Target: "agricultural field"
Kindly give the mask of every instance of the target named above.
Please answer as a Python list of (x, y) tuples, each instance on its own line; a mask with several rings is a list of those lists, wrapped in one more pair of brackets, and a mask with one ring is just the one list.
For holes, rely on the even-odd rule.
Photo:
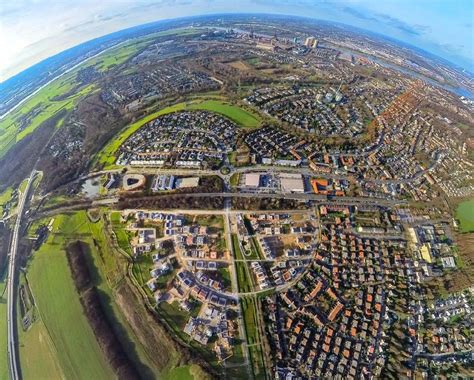
[[(57, 353), (45, 325), (41, 319), (35, 306), (32, 305), (29, 315), (34, 321), (26, 331), (23, 327), (18, 329), (19, 350), (20, 364), (22, 371), (22, 378), (29, 379), (63, 378), (64, 375), (56, 359)], [(20, 278), (20, 285), (25, 286), (26, 280), (23, 274)], [(17, 326), (22, 326), (22, 321), (19, 314), (17, 314), (18, 319)]]
[[(87, 224), (84, 218), (72, 216), (61, 216), (55, 219), (52, 232), (47, 241), (34, 255), (28, 267), (27, 273), (31, 288), (35, 298), (40, 317), (43, 322), (56, 349), (56, 359), (66, 378), (87, 378), (104, 379), (113, 377), (112, 369), (106, 361), (84, 313), (75, 288), (64, 250), (64, 244), (68, 236), (75, 233), (87, 233)], [(31, 351), (27, 357), (40, 360), (38, 358), (33, 358)], [(83, 363), (89, 363), (85, 367)]]
[[(150, 324), (151, 317), (142, 316), (143, 321), (130, 316), (131, 308), (135, 314), (139, 309), (146, 314), (145, 307), (137, 308), (124, 286), (125, 280), (127, 259), (116, 251), (117, 247), (109, 236), (113, 224), (120, 221), (114, 213), (110, 222), (105, 217), (105, 211), (98, 210), (98, 222), (92, 222), (85, 211), (56, 216), (53, 230), (46, 242), (34, 255), (27, 272), (28, 277), (41, 319), (34, 323), (25, 334), (25, 339), (35, 340), (36, 347), (42, 347), (38, 340), (42, 333), (41, 322), (56, 350), (54, 358), (66, 378), (83, 378), (106, 379), (114, 376), (100, 349), (80, 303), (69, 269), (65, 252), (65, 247), (68, 243), (79, 239), (87, 244), (90, 250), (88, 257), (92, 270), (91, 274), (93, 283), (97, 288), (107, 317), (114, 327), (114, 331), (126, 352), (144, 378), (151, 378), (151, 373), (166, 372), (169, 364), (171, 368), (179, 362), (180, 353), (170, 346), (167, 354), (161, 358), (151, 358), (143, 344), (143, 339), (148, 340), (146, 347), (150, 348), (163, 337), (158, 334), (164, 334), (159, 328), (147, 330), (148, 337), (144, 338), (144, 328)], [(63, 289), (59, 296), (53, 297), (53, 293), (59, 289)], [(88, 367), (80, 366), (86, 359), (89, 363)], [(26, 354), (36, 359), (32, 351)], [(43, 353), (47, 359), (47, 350)], [(50, 223), (48, 218), (43, 223)], [(61, 315), (63, 309), (68, 311)], [(91, 348), (85, 349), (85, 344)], [(47, 363), (41, 365), (47, 367)]]
[(76, 89), (75, 78), (72, 71), (66, 75), (52, 82), (22, 104), (23, 105), (0, 121), (0, 158), (7, 152), (10, 147), (31, 133), (44, 122), (57, 114), (62, 110), (71, 110), (77, 103), (80, 99), (92, 93), (97, 89), (92, 85), (84, 86), (80, 89)]
[(474, 199), (462, 202), (457, 206), (455, 215), (458, 220), (460, 224), (460, 228), (461, 232), (474, 232)]
[[(16, 110), (0, 121), (0, 158), (7, 152), (10, 147), (31, 133), (44, 122), (58, 113), (62, 110), (71, 110), (81, 99), (97, 90), (96, 85), (88, 85), (78, 88), (75, 80), (77, 72), (81, 69), (93, 66), (99, 71), (103, 72), (122, 64), (152, 42), (154, 38), (164, 35), (198, 33), (197, 30), (171, 30), (148, 36), (142, 39), (127, 41), (102, 52), (96, 56), (87, 60), (82, 64), (63, 76), (51, 82), (26, 101)], [(62, 125), (60, 120), (58, 126)]]
[[(7, 310), (6, 297), (2, 296), (0, 299), (0, 379), (7, 379), (8, 377), (7, 347)], [(2, 272), (0, 275), (0, 294), (5, 294), (6, 282), (6, 278), (7, 272), (6, 268), (1, 268)]]
[[(47, 241), (35, 254), (28, 268), (28, 276), (37, 304), (41, 319), (40, 324), (44, 323), (44, 330), (50, 334), (49, 338), (57, 349), (56, 360), (67, 378), (91, 378), (104, 379), (113, 376), (111, 368), (105, 360), (86, 317), (83, 312), (69, 269), (64, 248), (67, 242), (76, 237), (89, 242), (89, 246), (93, 247), (92, 235), (99, 245), (101, 241), (100, 231), (104, 231), (104, 226), (99, 223), (90, 223), (85, 212), (79, 212), (74, 214), (58, 216), (55, 220), (53, 230)], [(36, 321), (32, 327), (25, 335), (25, 341), (34, 338), (29, 336), (31, 332), (38, 330), (37, 334), (41, 337), (41, 327), (36, 327)], [(105, 284), (99, 283), (99, 289), (105, 291)], [(84, 359), (89, 361), (90, 366), (83, 366)], [(35, 357), (31, 352), (27, 352), (27, 358)], [(58, 289), (63, 289), (59, 294), (55, 294)], [(75, 326), (70, 326), (73, 319)]]

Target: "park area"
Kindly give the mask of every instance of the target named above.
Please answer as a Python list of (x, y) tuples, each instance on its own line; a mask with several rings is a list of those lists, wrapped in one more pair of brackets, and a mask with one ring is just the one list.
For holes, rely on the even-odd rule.
[(460, 231), (464, 233), (470, 232), (474, 232), (474, 199), (463, 201), (457, 206), (455, 215), (460, 224)]

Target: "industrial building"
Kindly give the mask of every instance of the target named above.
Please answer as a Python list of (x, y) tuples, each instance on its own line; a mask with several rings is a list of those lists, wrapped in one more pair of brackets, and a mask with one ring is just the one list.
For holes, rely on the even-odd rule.
[(280, 184), (282, 192), (289, 193), (304, 193), (305, 191), (303, 178), (301, 174), (286, 173), (282, 173), (280, 176)]
[(248, 187), (259, 187), (260, 183), (260, 174), (256, 173), (246, 173), (245, 176), (245, 186)]

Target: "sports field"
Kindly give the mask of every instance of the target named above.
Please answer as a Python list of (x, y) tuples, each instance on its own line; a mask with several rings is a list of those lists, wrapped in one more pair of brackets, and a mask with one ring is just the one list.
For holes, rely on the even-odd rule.
[(461, 202), (456, 209), (455, 215), (457, 220), (459, 220), (461, 232), (474, 232), (474, 199), (472, 199), (467, 201)]

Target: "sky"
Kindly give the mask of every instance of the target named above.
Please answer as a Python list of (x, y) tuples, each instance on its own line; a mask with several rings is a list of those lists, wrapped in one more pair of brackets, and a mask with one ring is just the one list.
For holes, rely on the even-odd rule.
[(442, 57), (474, 73), (474, 0), (133, 0), (0, 0), (0, 82), (57, 53), (91, 39), (133, 26), (164, 19), (203, 14), (222, 13), (272, 13), (305, 16), (328, 21), (335, 21), (382, 34), (406, 42)]

